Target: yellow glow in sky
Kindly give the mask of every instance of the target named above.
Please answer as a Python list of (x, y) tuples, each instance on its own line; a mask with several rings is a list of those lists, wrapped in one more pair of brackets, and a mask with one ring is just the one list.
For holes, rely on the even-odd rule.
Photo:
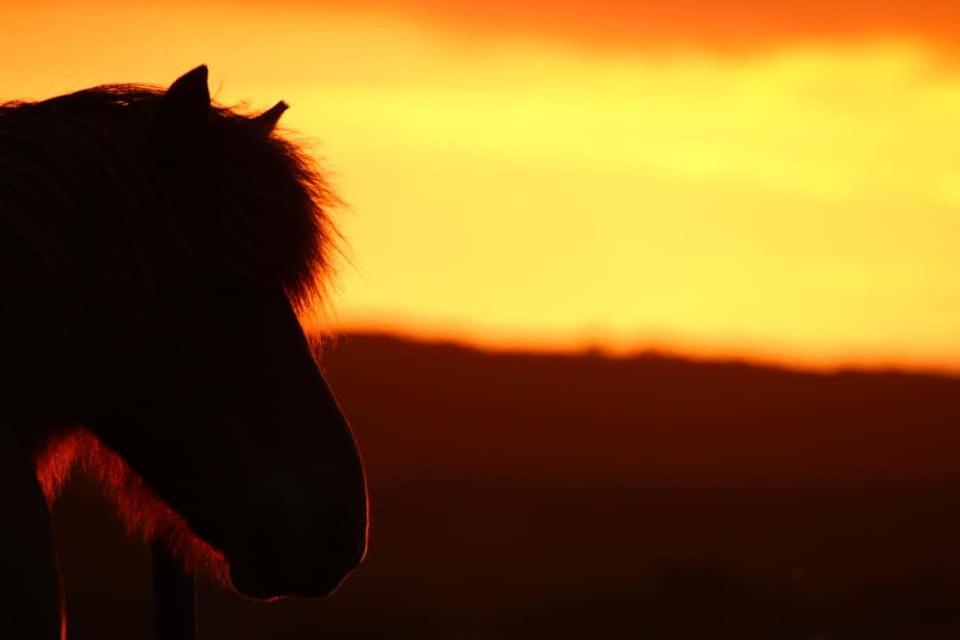
[[(960, 366), (960, 251), (960, 77), (956, 68), (916, 42), (794, 46), (748, 56), (717, 58), (691, 52), (612, 54), (523, 40), (466, 41), (394, 18), (292, 9), (273, 11), (252, 7), (222, 16), (211, 10), (157, 14), (147, 27), (131, 9), (110, 15), (132, 25), (58, 64), (47, 50), (5, 75), (6, 97), (40, 97), (104, 81), (141, 80), (165, 83), (199, 61), (211, 64), (213, 88), (221, 100), (267, 106), (281, 97), (293, 105), (283, 122), (311, 139), (350, 208), (341, 214), (349, 261), (342, 264), (332, 316), (341, 327), (391, 327), (494, 344), (575, 347), (593, 343), (618, 351), (655, 344), (691, 352), (760, 355), (810, 363), (860, 362)], [(66, 52), (80, 22), (94, 29), (96, 11), (45, 25)], [(32, 47), (25, 37), (0, 47)]]

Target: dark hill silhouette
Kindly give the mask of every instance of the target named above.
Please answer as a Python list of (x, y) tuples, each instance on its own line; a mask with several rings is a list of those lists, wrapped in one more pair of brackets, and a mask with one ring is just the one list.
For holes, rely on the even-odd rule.
[[(655, 355), (613, 360), (596, 354), (560, 355), (489, 353), (454, 345), (410, 342), (386, 336), (352, 335), (342, 339), (323, 356), (328, 379), (352, 422), (367, 464), (373, 508), (369, 558), (342, 592), (327, 601), (297, 601), (264, 608), (215, 590), (201, 593), (201, 632), (205, 638), (597, 638), (870, 638), (954, 637), (960, 630), (960, 520), (953, 507), (960, 485), (960, 380), (934, 375), (855, 372), (817, 374), (732, 362), (699, 362)], [(74, 639), (99, 637), (110, 627), (121, 637), (148, 637), (147, 583), (147, 551), (120, 540), (118, 525), (106, 515), (91, 521), (89, 492), (76, 481), (57, 511)]]
[(594, 354), (568, 355), (491, 354), (450, 344), (422, 344), (369, 335), (350, 337), (326, 355), (326, 366), (354, 422), (360, 425), (365, 456), (378, 466), (468, 470), (533, 477), (556, 474), (631, 483), (652, 477), (684, 484), (702, 482), (810, 482), (821, 478), (859, 482), (867, 477), (898, 479), (960, 472), (960, 403), (956, 402), (959, 385), (953, 379), (931, 375), (857, 373), (815, 374), (737, 362), (700, 362), (653, 354), (615, 360)]

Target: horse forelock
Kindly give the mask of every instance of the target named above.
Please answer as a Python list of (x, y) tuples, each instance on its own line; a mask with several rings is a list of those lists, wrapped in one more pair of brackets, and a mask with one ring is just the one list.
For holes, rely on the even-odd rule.
[[(33, 164), (51, 169), (49, 189), (38, 189), (32, 201), (50, 197), (46, 211), (37, 212), (37, 219), (66, 215), (61, 201), (72, 196), (109, 204), (124, 220), (97, 220), (98, 211), (82, 210), (87, 226), (101, 225), (101, 235), (86, 236), (95, 242), (101, 239), (111, 252), (131, 261), (131, 268), (157, 272), (188, 263), (190, 268), (233, 271), (260, 281), (281, 286), (298, 308), (323, 300), (339, 236), (329, 212), (340, 203), (320, 170), (301, 144), (275, 130), (265, 131), (255, 116), (239, 108), (212, 104), (209, 113), (209, 138), (189, 142), (216, 146), (216, 153), (208, 154), (210, 165), (199, 168), (207, 180), (191, 187), (209, 190), (208, 196), (222, 206), (216, 211), (185, 208), (183, 202), (169, 203), (168, 185), (152, 163), (131, 150), (145, 140), (165, 91), (150, 85), (104, 85), (37, 102), (13, 102), (0, 105), (0, 160), (13, 163), (26, 146), (34, 148)], [(40, 245), (52, 241), (48, 223), (13, 221), (14, 226), (36, 228), (31, 241)], [(0, 184), (0, 232), (5, 224), (3, 203), (5, 184)], [(85, 163), (72, 173), (70, 163)], [(185, 163), (192, 150), (182, 149)], [(93, 157), (99, 167), (89, 168)]]

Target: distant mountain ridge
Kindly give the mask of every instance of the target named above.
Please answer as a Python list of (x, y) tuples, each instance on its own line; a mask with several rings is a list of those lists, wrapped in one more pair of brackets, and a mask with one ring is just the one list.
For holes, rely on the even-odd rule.
[(595, 353), (561, 355), (488, 352), (454, 344), (413, 342), (386, 335), (358, 334), (344, 336), (322, 356), (330, 381), (354, 422), (369, 459), (388, 468), (476, 468), (507, 474), (574, 474), (597, 479), (625, 480), (648, 477), (679, 482), (757, 480), (780, 482), (856, 479), (903, 482), (918, 477), (938, 477), (960, 473), (960, 379), (941, 375), (847, 370), (826, 374), (739, 362), (701, 361), (656, 354), (611, 358)]

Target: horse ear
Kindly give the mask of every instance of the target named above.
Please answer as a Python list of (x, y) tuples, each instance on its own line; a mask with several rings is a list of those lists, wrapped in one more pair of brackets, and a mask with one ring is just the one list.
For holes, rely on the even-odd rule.
[(163, 95), (158, 119), (162, 129), (167, 133), (178, 137), (199, 134), (207, 128), (210, 109), (210, 96), (207, 83), (208, 71), (206, 65), (200, 65), (177, 79)]
[(290, 107), (282, 100), (268, 110), (259, 115), (252, 118), (250, 124), (258, 129), (265, 136), (270, 134), (275, 128), (281, 115)]

